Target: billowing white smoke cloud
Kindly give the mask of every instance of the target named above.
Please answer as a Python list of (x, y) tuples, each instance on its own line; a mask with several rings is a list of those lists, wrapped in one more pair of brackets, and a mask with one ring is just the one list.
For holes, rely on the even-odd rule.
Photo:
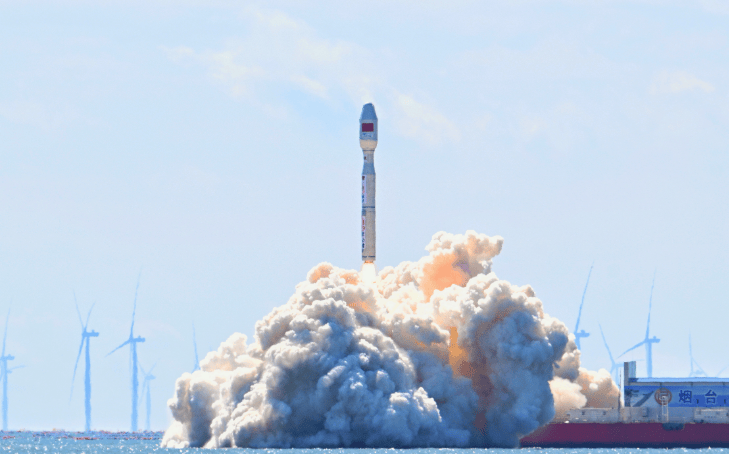
[(169, 405), (175, 420), (164, 436), (163, 447), (315, 447), (515, 446), (520, 438), (555, 417), (555, 401), (580, 407), (591, 401), (602, 403), (600, 396), (617, 390), (609, 375), (589, 372), (579, 367), (579, 354), (564, 324), (546, 314), (530, 286), (515, 286), (491, 273), (491, 259), (500, 252), (503, 240), (469, 231), (464, 235), (436, 234), (427, 248), (429, 255), (417, 261), (383, 269), (372, 284), (357, 272), (322, 263), (311, 270), (289, 301), (256, 324), (254, 341), (249, 344), (243, 334), (235, 334), (201, 362), (201, 370), (180, 377)]
[(617, 408), (620, 391), (607, 370), (601, 369), (596, 372), (580, 367), (580, 357), (581, 353), (576, 347), (574, 335), (570, 334), (570, 338), (565, 353), (555, 369), (555, 376), (550, 383), (551, 390), (555, 400), (555, 408), (558, 419), (564, 419), (568, 410), (586, 407), (599, 408)]

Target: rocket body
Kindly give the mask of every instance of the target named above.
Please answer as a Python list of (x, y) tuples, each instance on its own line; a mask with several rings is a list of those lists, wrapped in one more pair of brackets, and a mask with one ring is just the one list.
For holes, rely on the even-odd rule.
[(378, 129), (377, 118), (373, 104), (369, 103), (364, 105), (360, 119), (360, 144), (364, 157), (364, 163), (362, 173), (362, 223), (361, 227), (362, 253), (362, 260), (366, 263), (374, 263), (376, 256), (376, 177), (374, 165), (374, 152), (377, 145), (377, 133)]

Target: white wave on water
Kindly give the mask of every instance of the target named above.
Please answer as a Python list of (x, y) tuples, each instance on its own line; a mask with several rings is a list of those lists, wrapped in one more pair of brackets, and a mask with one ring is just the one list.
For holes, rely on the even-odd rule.
[[(155, 453), (198, 454), (202, 452), (215, 452), (211, 449), (189, 448), (177, 449), (160, 447), (159, 442), (162, 433), (117, 433), (99, 432), (79, 433), (57, 432), (0, 432), (0, 453), (27, 454), (42, 452), (56, 454), (151, 454)], [(253, 449), (242, 448), (234, 451), (258, 454), (398, 454), (398, 450), (381, 448), (357, 449), (326, 448), (322, 449)], [(549, 449), (527, 448), (519, 450), (520, 454), (664, 454), (666, 449), (636, 448)], [(404, 450), (401, 454), (483, 454), (483, 449), (419, 448)], [(674, 449), (673, 452), (682, 452), (694, 454), (722, 454), (729, 453), (729, 449), (721, 448), (706, 448), (704, 449)], [(492, 454), (506, 454), (513, 451), (505, 449), (491, 449)]]

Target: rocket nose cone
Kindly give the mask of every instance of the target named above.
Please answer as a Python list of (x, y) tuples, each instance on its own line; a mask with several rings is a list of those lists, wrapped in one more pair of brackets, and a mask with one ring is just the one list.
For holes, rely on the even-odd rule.
[(361, 115), (360, 120), (377, 120), (377, 117), (374, 106), (372, 103), (368, 103), (363, 106)]

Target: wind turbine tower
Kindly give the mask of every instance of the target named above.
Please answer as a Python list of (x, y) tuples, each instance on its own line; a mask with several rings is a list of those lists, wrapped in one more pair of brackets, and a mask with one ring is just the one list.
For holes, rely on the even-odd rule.
[(646, 359), (647, 377), (653, 377), (652, 370), (652, 344), (660, 342), (660, 339), (655, 336), (651, 339), (649, 334), (650, 324), (650, 317), (652, 305), (652, 296), (655, 280), (655, 272), (654, 275), (651, 288), (649, 303), (649, 309), (647, 325), (645, 338), (639, 343), (622, 353), (619, 357), (620, 357), (642, 345), (645, 345), (646, 351)]
[[(708, 376), (705, 372), (701, 367), (695, 360), (693, 357), (692, 350), (691, 334), (689, 332), (689, 344), (690, 366), (690, 370), (689, 377)], [(695, 371), (694, 367), (695, 365), (697, 369)]]
[(150, 372), (145, 372), (142, 366), (140, 365), (143, 377), (143, 381), (142, 394), (144, 395), (146, 389), (146, 413), (145, 430), (150, 431), (151, 400), (150, 383), (151, 380), (156, 378), (152, 373), (152, 371), (156, 365), (155, 363), (149, 371)]
[(137, 432), (138, 410), (138, 370), (137, 343), (144, 342), (145, 338), (139, 336), (135, 338), (133, 333), (137, 298), (139, 283), (139, 279), (135, 291), (133, 314), (129, 338), (106, 356), (108, 356), (126, 345), (130, 345), (131, 365), (131, 383), (132, 401), (131, 424), (131, 432)]
[(8, 310), (5, 326), (3, 340), (2, 353), (0, 356), (0, 378), (3, 384), (2, 414), (3, 422), (3, 431), (8, 431), (8, 393), (7, 389), (8, 379), (8, 373), (10, 373), (7, 363), (9, 361), (15, 359), (15, 357), (6, 353), (6, 343), (9, 315), (11, 310)]
[(584, 338), (589, 337), (589, 333), (588, 333), (583, 330), (578, 332), (582, 309), (584, 304), (585, 295), (588, 287), (591, 274), (594, 264), (590, 268), (587, 279), (586, 285), (583, 292), (582, 297), (581, 303), (579, 308), (577, 320), (576, 325), (574, 332), (575, 337), (575, 341), (577, 348), (581, 350), (580, 338)]
[(605, 338), (603, 330), (600, 324), (599, 325), (601, 335), (604, 342), (605, 347), (608, 353), (611, 363), (610, 373), (614, 378), (614, 380), (617, 384), (618, 380), (618, 376), (617, 374), (619, 370), (619, 364), (615, 362), (613, 358), (610, 350)]
[[(76, 302), (76, 309), (82, 329), (81, 336), (81, 342), (74, 368), (71, 387), (71, 396), (73, 392), (73, 386), (77, 369), (78, 363), (85, 344), (85, 377), (84, 381), (85, 389), (85, 396), (84, 400), (85, 410), (85, 431), (89, 433), (91, 422), (91, 404), (90, 400), (91, 394), (90, 365), (90, 354), (89, 349), (91, 337), (98, 337), (99, 333), (93, 330), (88, 332), (87, 328), (90, 316), (94, 306), (92, 306), (87, 315), (85, 324)], [(74, 300), (76, 300), (75, 293)]]
[(193, 330), (193, 343), (195, 360), (194, 367), (192, 372), (196, 371), (200, 369), (199, 361), (198, 352), (196, 341), (195, 324), (194, 326), (194, 322), (192, 326)]
[(8, 431), (8, 392), (7, 388), (8, 384), (8, 376), (13, 370), (25, 367), (21, 365), (9, 368), (7, 362), (16, 358), (15, 357), (6, 353), (6, 344), (8, 324), (10, 310), (8, 310), (5, 326), (3, 339), (2, 352), (0, 355), (0, 380), (3, 384), (2, 412), (3, 424), (3, 431)]

